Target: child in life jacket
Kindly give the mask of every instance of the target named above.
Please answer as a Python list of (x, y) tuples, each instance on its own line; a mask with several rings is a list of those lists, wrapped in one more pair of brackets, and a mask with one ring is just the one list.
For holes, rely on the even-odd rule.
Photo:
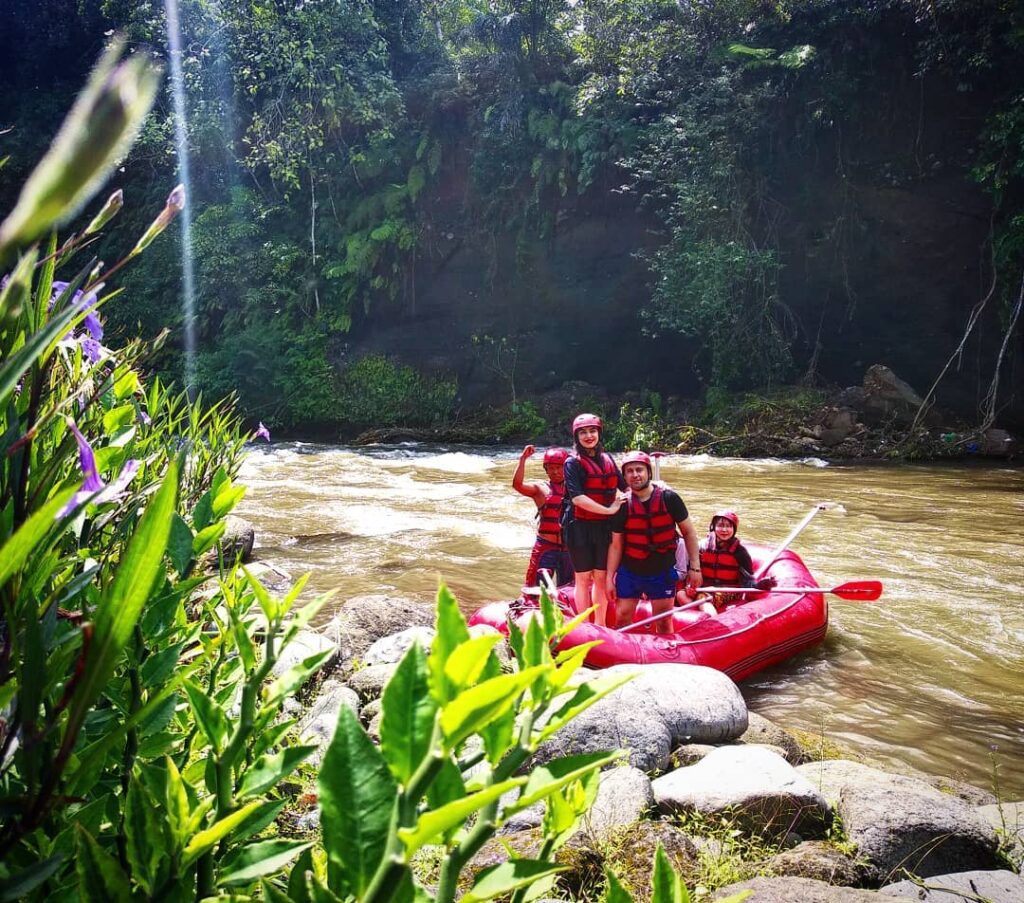
[(564, 476), (564, 465), (569, 454), (564, 448), (549, 448), (543, 455), (543, 467), (548, 478), (547, 482), (528, 482), (524, 480), (526, 461), (537, 451), (533, 445), (527, 445), (523, 450), (513, 477), (512, 486), (517, 492), (532, 499), (537, 507), (538, 531), (524, 580), (524, 586), (531, 587), (538, 584), (538, 573), (541, 568), (551, 571), (559, 586), (575, 579), (572, 564), (562, 539), (560, 516), (565, 491)]
[[(700, 543), (700, 568), (704, 584), (710, 586), (728, 586), (769, 590), (776, 584), (771, 576), (754, 581), (754, 568), (750, 555), (736, 535), (739, 524), (738, 514), (730, 510), (723, 510), (715, 513), (710, 522), (708, 534)], [(713, 615), (729, 604), (741, 600), (746, 597), (725, 593), (716, 593), (713, 598), (701, 605), (700, 610)], [(696, 597), (686, 593), (685, 588), (677, 592), (677, 604), (686, 604)]]

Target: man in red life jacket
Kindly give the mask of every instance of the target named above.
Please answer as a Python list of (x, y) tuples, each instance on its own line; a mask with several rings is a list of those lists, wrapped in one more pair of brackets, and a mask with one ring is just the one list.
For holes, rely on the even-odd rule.
[[(612, 535), (607, 574), (607, 593), (616, 600), (616, 620), (619, 628), (632, 622), (638, 599), (644, 594), (651, 602), (653, 615), (666, 612), (673, 607), (678, 575), (675, 567), (677, 536), (682, 536), (688, 554), (687, 587), (696, 590), (702, 582), (697, 536), (684, 502), (673, 490), (652, 483), (652, 464), (645, 452), (633, 451), (624, 456), (622, 468), (629, 491), (627, 502), (612, 520)], [(671, 619), (667, 616), (655, 622), (657, 633), (672, 633)]]
[(607, 597), (606, 592), (606, 572), (611, 518), (625, 501), (625, 483), (615, 462), (604, 450), (601, 442), (602, 422), (596, 415), (585, 413), (576, 417), (572, 424), (575, 452), (565, 463), (565, 494), (572, 502), (564, 507), (563, 536), (575, 570), (574, 603), (578, 612), (595, 605), (594, 624), (606, 626)]
[(558, 586), (574, 579), (572, 564), (562, 541), (560, 518), (565, 489), (564, 482), (564, 463), (570, 454), (563, 448), (548, 448), (543, 457), (543, 466), (548, 478), (548, 482), (524, 482), (525, 463), (537, 451), (533, 445), (527, 445), (522, 451), (511, 485), (519, 493), (532, 499), (537, 507), (538, 521), (537, 537), (532, 551), (524, 582), (524, 586), (536, 586), (538, 570), (544, 568), (554, 573)]

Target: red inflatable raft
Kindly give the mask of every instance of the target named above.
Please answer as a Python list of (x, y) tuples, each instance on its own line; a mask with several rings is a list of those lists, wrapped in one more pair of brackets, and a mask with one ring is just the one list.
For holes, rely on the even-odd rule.
[[(642, 664), (668, 662), (704, 665), (724, 672), (737, 681), (822, 642), (827, 631), (828, 609), (825, 594), (815, 591), (819, 586), (797, 554), (785, 550), (766, 572), (782, 587), (807, 587), (807, 593), (764, 593), (745, 597), (746, 601), (729, 606), (714, 616), (694, 611), (677, 611), (672, 615), (673, 633), (665, 635), (655, 634), (655, 624), (644, 625), (626, 633), (585, 623), (574, 629), (562, 642), (561, 650), (601, 639), (601, 644), (590, 651), (585, 661), (594, 668), (626, 663)], [(536, 606), (521, 600), (515, 603), (499, 602), (482, 607), (470, 618), (470, 624), (486, 624), (505, 632), (510, 613), (524, 629)], [(754, 543), (745, 543), (757, 568), (774, 550)], [(569, 614), (572, 586), (561, 589), (559, 602)], [(642, 600), (635, 617), (636, 622), (650, 616), (650, 607)]]

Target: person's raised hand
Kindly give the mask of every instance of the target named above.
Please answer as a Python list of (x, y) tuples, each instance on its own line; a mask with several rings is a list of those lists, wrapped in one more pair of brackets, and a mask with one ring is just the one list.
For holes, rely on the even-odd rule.
[(535, 454), (536, 450), (535, 446), (531, 444), (527, 444), (523, 449), (521, 455), (521, 459), (526, 459), (530, 457)]

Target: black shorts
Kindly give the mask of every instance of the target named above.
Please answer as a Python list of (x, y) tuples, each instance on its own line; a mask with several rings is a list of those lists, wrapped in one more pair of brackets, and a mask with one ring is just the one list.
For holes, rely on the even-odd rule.
[(574, 520), (563, 530), (563, 538), (571, 558), (575, 572), (583, 572), (595, 570), (605, 571), (607, 567), (608, 550), (611, 536), (611, 523), (610, 519), (592, 521)]

